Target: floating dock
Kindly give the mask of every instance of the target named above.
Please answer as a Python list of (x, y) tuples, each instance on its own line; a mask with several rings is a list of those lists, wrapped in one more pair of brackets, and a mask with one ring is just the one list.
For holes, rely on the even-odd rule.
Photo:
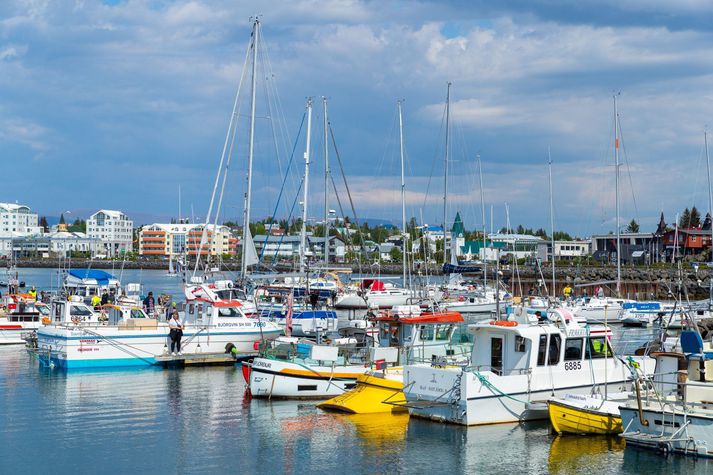
[(187, 353), (180, 355), (163, 355), (155, 357), (155, 362), (165, 368), (205, 366), (230, 366), (255, 357), (257, 353), (230, 354), (226, 353)]

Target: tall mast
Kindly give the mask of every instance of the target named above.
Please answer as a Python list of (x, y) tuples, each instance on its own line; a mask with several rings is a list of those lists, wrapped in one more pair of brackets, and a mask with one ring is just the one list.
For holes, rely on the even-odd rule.
[(483, 246), (484, 277), (484, 286), (488, 287), (487, 286), (487, 260), (486, 249), (487, 245), (486, 236), (486, 216), (484, 198), (483, 180), (482, 173), (482, 164), (480, 154), (478, 154), (477, 157), (479, 171), (480, 193), (481, 204), (482, 222)]
[(552, 289), (551, 296), (554, 297), (556, 296), (556, 289), (555, 266), (555, 248), (554, 225), (553, 191), (552, 172), (552, 162), (550, 149), (548, 146), (548, 158), (549, 180), (549, 188), (551, 232), (552, 261)]
[[(713, 193), (711, 181), (710, 165), (708, 149), (707, 138), (707, 129), (704, 132), (704, 139), (707, 169), (708, 181), (709, 203), (709, 212), (713, 217)], [(710, 275), (712, 271), (709, 264), (709, 309), (713, 302), (713, 276)], [(713, 222), (711, 228), (711, 253), (713, 254)], [(709, 256), (709, 263), (713, 261), (713, 255)]]
[(307, 101), (307, 128), (306, 143), (304, 155), (305, 163), (304, 181), (303, 186), (304, 186), (303, 205), (302, 224), (300, 244), (300, 273), (304, 272), (305, 265), (306, 245), (306, 227), (308, 204), (308, 193), (309, 171), (311, 139), (312, 105), (312, 98), (310, 97)]
[(401, 171), (401, 191), (402, 213), (402, 262), (403, 284), (406, 287), (407, 273), (407, 242), (406, 212), (405, 201), (405, 185), (404, 162), (404, 150), (403, 129), (402, 106), (402, 100), (397, 101), (398, 106), (399, 122), (400, 157)]
[(619, 122), (617, 106), (617, 94), (613, 95), (614, 103), (615, 127), (615, 174), (616, 178), (615, 183), (615, 191), (616, 195), (615, 199), (616, 203), (616, 243), (617, 265), (617, 275), (616, 290), (617, 296), (620, 296), (621, 284), (621, 247), (620, 224), (619, 182)]
[(328, 129), (327, 98), (323, 96), (324, 145), (325, 173), (325, 190), (324, 213), (324, 263), (327, 268), (329, 265), (329, 211), (328, 205), (329, 191), (329, 178), (330, 174), (328, 150)]
[(253, 32), (253, 49), (251, 87), (251, 109), (249, 127), (248, 169), (246, 195), (244, 207), (243, 232), (243, 245), (241, 261), (241, 274), (244, 278), (247, 274), (247, 253), (246, 251), (250, 237), (250, 231), (249, 227), (250, 221), (252, 179), (252, 169), (254, 153), (255, 110), (256, 106), (256, 90), (257, 68), (257, 54), (259, 35), (260, 20), (256, 17), (254, 21)]
[(443, 261), (445, 265), (448, 261), (448, 247), (446, 244), (446, 227), (448, 223), (447, 214), (448, 179), (449, 149), (449, 145), (450, 136), (449, 138), (450, 116), (450, 92), (451, 82), (447, 82), (447, 89), (446, 112), (446, 128), (445, 147), (444, 170), (444, 195), (443, 199), (444, 205), (444, 216), (443, 227), (444, 237), (443, 242), (444, 246)]

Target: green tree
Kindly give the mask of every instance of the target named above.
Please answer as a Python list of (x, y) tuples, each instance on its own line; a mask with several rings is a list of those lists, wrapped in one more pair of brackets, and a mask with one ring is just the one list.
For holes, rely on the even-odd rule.
[(685, 208), (682, 214), (680, 215), (679, 220), (679, 228), (685, 228), (689, 227), (691, 218), (691, 213), (689, 209)]
[(689, 223), (688, 227), (692, 227), (697, 228), (701, 226), (701, 217), (700, 213), (694, 205), (691, 210), (690, 215)]
[(401, 249), (398, 247), (393, 247), (390, 251), (390, 255), (392, 263), (393, 262), (398, 263), (402, 262), (402, 259), (403, 255)]
[(639, 224), (637, 223), (635, 219), (632, 219), (630, 223), (628, 225), (626, 229), (626, 232), (633, 233), (638, 233), (640, 228), (639, 229)]
[(45, 232), (49, 232), (49, 226), (47, 220), (45, 216), (42, 216), (39, 220), (39, 226), (42, 227)]

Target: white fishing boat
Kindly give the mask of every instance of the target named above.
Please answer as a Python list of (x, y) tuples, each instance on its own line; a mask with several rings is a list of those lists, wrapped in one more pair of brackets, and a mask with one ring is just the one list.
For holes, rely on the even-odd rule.
[(580, 326), (568, 310), (558, 309), (548, 314), (549, 322), (533, 323), (526, 319), (518, 321), (493, 320), (472, 325), (474, 344), (469, 366), (443, 368), (430, 365), (405, 365), (404, 370), (404, 392), (411, 415), (465, 425), (476, 425), (548, 418), (546, 399), (567, 394), (588, 394), (593, 386), (607, 381), (607, 389), (612, 392), (623, 392), (630, 386), (634, 372), (643, 371), (645, 375), (653, 371), (653, 361), (646, 357), (635, 357), (625, 360), (615, 357), (609, 344), (611, 330), (604, 326)]
[(401, 305), (407, 305), (417, 297), (417, 293), (411, 290), (397, 287), (393, 284), (377, 279), (364, 279), (358, 288), (353, 288), (338, 296), (335, 305), (336, 308), (347, 309), (354, 309), (377, 308), (386, 309)]
[(440, 357), (454, 356), (456, 350), (451, 341), (457, 325), (464, 320), (457, 312), (440, 313), (426, 313), (412, 317), (399, 317), (392, 314), (379, 317), (379, 341), (370, 346), (359, 346), (348, 338), (333, 341), (332, 345), (317, 345), (295, 339), (285, 340), (274, 348), (269, 349), (251, 362), (243, 362), (243, 372), (252, 397), (283, 398), (309, 398), (326, 399), (355, 388), (357, 377), (381, 364), (396, 364), (408, 361), (436, 360)]
[(121, 287), (120, 281), (113, 275), (105, 271), (96, 269), (72, 269), (67, 272), (63, 284), (65, 292), (69, 295), (76, 295), (84, 298), (88, 298), (94, 295), (100, 295), (105, 291), (119, 295)]
[[(697, 331), (687, 330), (681, 333), (681, 345), (684, 353), (654, 353), (656, 360), (656, 370), (653, 377), (637, 385), (636, 395), (627, 402), (619, 407), (624, 430), (621, 435), (629, 444), (656, 450), (665, 454), (674, 453), (696, 456), (713, 457), (713, 343), (703, 340)], [(650, 386), (654, 391), (645, 391)]]
[(35, 330), (42, 324), (41, 320), (47, 313), (47, 306), (38, 302), (29, 294), (10, 294), (3, 296), (0, 306), (0, 345), (21, 344), (25, 344), (25, 339), (29, 333)]
[[(625, 302), (617, 318), (619, 322), (626, 326), (648, 326), (661, 319), (667, 313), (667, 309), (661, 302)], [(668, 313), (671, 313), (671, 308)]]
[[(107, 311), (107, 322), (86, 322), (77, 321), (43, 326), (37, 330), (37, 350), (41, 359), (60, 367), (68, 369), (131, 366), (150, 366), (156, 363), (156, 358), (167, 354), (170, 344), (168, 323), (149, 318), (136, 302), (127, 299), (104, 307)], [(260, 341), (277, 339), (281, 331), (275, 324), (244, 316), (240, 302), (228, 300), (210, 300), (201, 298), (188, 303), (182, 319), (185, 324), (182, 346), (183, 353), (219, 353), (229, 351), (234, 347), (238, 353), (247, 353), (256, 351)]]
[(589, 297), (578, 299), (565, 305), (573, 314), (584, 321), (591, 323), (600, 323), (604, 322), (605, 318), (612, 324), (616, 317), (622, 310), (625, 304), (634, 304), (636, 301), (628, 299), (611, 297)]
[(209, 283), (203, 283), (188, 285), (184, 287), (184, 294), (187, 304), (203, 300), (207, 300), (212, 302), (219, 301), (239, 302), (242, 313), (249, 317), (257, 316), (258, 310), (253, 300), (246, 295), (244, 289), (238, 287), (230, 280), (216, 280)]

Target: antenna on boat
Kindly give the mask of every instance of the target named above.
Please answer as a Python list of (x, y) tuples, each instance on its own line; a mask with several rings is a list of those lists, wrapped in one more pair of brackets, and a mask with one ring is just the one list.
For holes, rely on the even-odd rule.
[(486, 249), (487, 245), (486, 236), (486, 216), (484, 198), (483, 180), (482, 171), (482, 166), (481, 157), (479, 153), (476, 155), (478, 164), (479, 172), (480, 193), (481, 207), (482, 220), (483, 240), (483, 252), (484, 274), (484, 287), (488, 288), (487, 287), (487, 260)]
[(329, 266), (329, 208), (328, 204), (329, 194), (329, 182), (330, 174), (328, 150), (328, 122), (327, 99), (326, 97), (322, 97), (323, 104), (324, 141), (325, 178), (325, 191), (324, 214), (324, 257), (325, 271)]
[[(704, 143), (706, 160), (708, 184), (709, 204), (709, 212), (712, 217), (713, 215), (713, 190), (711, 181), (710, 164), (707, 139), (707, 128), (704, 131)], [(713, 306), (713, 277), (711, 274), (711, 262), (713, 262), (713, 222), (711, 225), (711, 243), (708, 266), (709, 270), (709, 313)]]
[[(405, 287), (407, 284), (407, 238), (406, 217), (405, 196), (404, 156), (403, 123), (402, 108), (403, 100), (398, 100), (397, 103), (398, 107), (399, 123), (400, 158), (401, 172), (401, 187), (402, 221), (402, 262), (403, 284)], [(408, 289), (412, 288), (409, 282)]]
[(444, 171), (444, 195), (443, 200), (444, 204), (443, 239), (443, 263), (444, 265), (448, 263), (448, 246), (446, 246), (446, 227), (448, 223), (447, 213), (448, 180), (449, 161), (450, 131), (450, 89), (452, 84), (449, 80), (447, 84), (446, 113), (445, 144)]
[(618, 92), (613, 95), (615, 123), (615, 181), (616, 221), (616, 243), (617, 265), (617, 273), (616, 290), (617, 296), (620, 296), (621, 288), (621, 250), (620, 221), (619, 185), (619, 119), (617, 105), (617, 98), (622, 92)]
[(555, 253), (554, 220), (553, 195), (552, 168), (551, 150), (548, 145), (548, 160), (549, 182), (549, 190), (551, 231), (552, 263), (552, 297), (556, 297), (556, 284), (555, 261)]
[(311, 141), (312, 104), (312, 99), (310, 96), (307, 100), (307, 129), (306, 142), (304, 156), (305, 161), (304, 182), (303, 208), (302, 221), (302, 226), (300, 240), (300, 257), (299, 272), (302, 273), (305, 271), (306, 227), (308, 204), (308, 193), (310, 153)]

